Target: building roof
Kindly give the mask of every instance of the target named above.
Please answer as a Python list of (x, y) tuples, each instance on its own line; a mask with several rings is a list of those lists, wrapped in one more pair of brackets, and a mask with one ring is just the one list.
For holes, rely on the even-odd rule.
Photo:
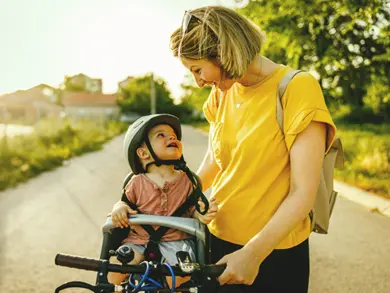
[(65, 107), (70, 106), (89, 106), (93, 107), (100, 106), (117, 106), (117, 98), (116, 94), (88, 93), (90, 92), (65, 92), (62, 97), (62, 103)]
[(134, 78), (133, 76), (128, 76), (127, 78), (119, 82), (118, 83), (119, 87), (123, 87), (122, 88), (128, 85)]
[(57, 105), (53, 99), (53, 95), (55, 90), (54, 88), (45, 84), (41, 84), (26, 90), (19, 90), (15, 92), (7, 94), (0, 96), (0, 104), (11, 106), (22, 106), (26, 107), (30, 106), (34, 106), (53, 108), (61, 108), (61, 106)]

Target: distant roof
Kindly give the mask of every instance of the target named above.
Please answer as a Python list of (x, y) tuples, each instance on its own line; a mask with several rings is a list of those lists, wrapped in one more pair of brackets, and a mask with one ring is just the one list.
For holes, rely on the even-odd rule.
[(134, 78), (133, 76), (129, 76), (123, 80), (119, 82), (118, 83), (120, 87), (125, 87), (128, 83), (134, 79)]
[(56, 107), (60, 108), (62, 106), (55, 104), (55, 98), (54, 94), (55, 88), (52, 87), (45, 84), (41, 84), (26, 90), (18, 90), (18, 91), (0, 96), (0, 104), (11, 105), (16, 105), (25, 106), (40, 105), (41, 108), (44, 104), (48, 107)]
[(14, 92), (8, 93), (7, 93), (0, 95), (0, 99), (5, 98), (12, 98), (16, 96), (22, 96), (27, 94), (28, 96), (29, 92), (31, 92), (35, 90), (38, 90), (49, 89), (54, 91), (55, 89), (55, 88), (46, 84), (40, 84), (25, 90), (18, 90)]
[(114, 94), (91, 93), (87, 92), (65, 92), (62, 97), (62, 103), (65, 107), (68, 106), (117, 106), (117, 96)]
[(49, 88), (53, 90), (55, 90), (55, 88), (46, 84), (40, 84), (36, 86), (35, 86), (29, 89), (40, 88)]

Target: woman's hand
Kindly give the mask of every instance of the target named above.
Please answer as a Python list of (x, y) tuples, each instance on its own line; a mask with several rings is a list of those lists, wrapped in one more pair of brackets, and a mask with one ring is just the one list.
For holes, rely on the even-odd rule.
[[(201, 215), (199, 212), (195, 211), (195, 213), (194, 217), (198, 219), (200, 221), (205, 224), (209, 224), (215, 217), (217, 212), (218, 212), (218, 203), (215, 198), (211, 198), (209, 201), (209, 208), (206, 214), (205, 215)], [(205, 209), (205, 205), (202, 201), (198, 201), (199, 207), (200, 205), (200, 210), (204, 210)]]
[(118, 201), (113, 207), (111, 214), (112, 221), (115, 226), (118, 227), (122, 228), (130, 226), (129, 225), (128, 218), (128, 214), (135, 214), (138, 212), (136, 211), (131, 209), (125, 202), (121, 201)]
[(218, 278), (218, 280), (221, 285), (228, 284), (239, 284), (252, 285), (254, 281), (257, 276), (262, 259), (259, 257), (255, 256), (253, 252), (247, 248), (243, 247), (233, 253), (226, 255), (215, 264), (227, 264), (226, 268), (222, 274)]

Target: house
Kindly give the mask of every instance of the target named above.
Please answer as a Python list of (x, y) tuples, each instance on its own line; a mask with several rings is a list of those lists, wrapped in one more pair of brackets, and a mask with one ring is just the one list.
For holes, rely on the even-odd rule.
[(84, 74), (80, 73), (80, 74), (73, 76), (65, 76), (65, 86), (67, 90), (77, 89), (74, 91), (83, 91), (97, 93), (102, 93), (102, 79), (95, 79), (91, 78)]
[(0, 96), (0, 106), (2, 109), (2, 119), (8, 123), (31, 124), (44, 117), (60, 117), (62, 110), (62, 106), (58, 104), (59, 98), (58, 91), (54, 88), (45, 84), (41, 84), (26, 90), (18, 90), (18, 91)]
[(135, 77), (129, 76), (127, 78), (123, 80), (118, 83), (118, 88), (123, 88), (127, 86), (134, 78)]
[(87, 92), (64, 92), (62, 98), (62, 103), (66, 114), (71, 117), (78, 118), (115, 118), (119, 117), (120, 113), (120, 109), (117, 103), (117, 96), (113, 94), (93, 93)]

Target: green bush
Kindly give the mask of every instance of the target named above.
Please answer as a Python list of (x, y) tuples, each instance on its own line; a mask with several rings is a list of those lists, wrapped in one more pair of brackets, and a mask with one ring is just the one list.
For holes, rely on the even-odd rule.
[(383, 124), (389, 121), (387, 116), (386, 113), (380, 113), (378, 114), (374, 112), (371, 108), (367, 107), (362, 107), (364, 108), (356, 109), (351, 109), (349, 113), (336, 119), (335, 118), (335, 123), (348, 124), (362, 124), (369, 123), (378, 124)]
[(60, 125), (58, 121), (47, 121), (41, 122), (32, 135), (20, 136), (4, 139), (3, 138), (0, 147), (1, 151), (0, 160), (0, 191), (16, 185), (45, 171), (50, 170), (62, 165), (63, 162), (73, 157), (84, 153), (101, 149), (104, 142), (121, 133), (128, 127), (125, 124), (114, 121), (102, 122), (83, 120), (73, 124), (69, 121), (63, 121)]
[(345, 156), (345, 167), (341, 170), (336, 170), (336, 178), (340, 180), (368, 191), (383, 195), (390, 198), (390, 124), (377, 125), (371, 124), (362, 125), (338, 125), (338, 134), (342, 140)]

